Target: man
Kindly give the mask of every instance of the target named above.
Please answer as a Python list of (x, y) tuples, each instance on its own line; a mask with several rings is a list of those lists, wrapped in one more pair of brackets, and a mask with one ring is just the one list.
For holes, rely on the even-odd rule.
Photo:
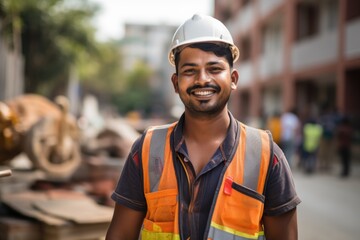
[(171, 78), (175, 91), (180, 97), (185, 106), (185, 112), (178, 122), (165, 126), (151, 128), (134, 144), (117, 186), (112, 196), (116, 203), (113, 218), (108, 230), (106, 239), (146, 239), (265, 239), (288, 240), (297, 239), (297, 227), (296, 206), (301, 202), (296, 194), (289, 166), (280, 149), (271, 139), (270, 133), (246, 126), (237, 121), (228, 110), (227, 103), (232, 91), (236, 89), (239, 75), (233, 64), (239, 56), (238, 48), (234, 45), (230, 33), (220, 21), (208, 16), (195, 15), (178, 28), (174, 35), (169, 55), (170, 63), (175, 66), (175, 72)]
[(281, 117), (281, 130), (282, 128), (281, 136), (281, 140), (280, 144), (281, 148), (284, 152), (286, 158), (291, 168), (293, 164), (293, 159), (295, 155), (300, 141), (301, 131), (301, 125), (298, 115), (297, 117), (297, 112), (294, 108), (290, 111), (284, 112)]
[(302, 148), (302, 156), (303, 154), (301, 161), (303, 161), (303, 166), (306, 173), (312, 173), (316, 170), (318, 150), (319, 149), (321, 137), (323, 133), (323, 127), (317, 122), (316, 118), (311, 118), (304, 124), (302, 133), (303, 137)]
[(342, 116), (335, 131), (337, 149), (341, 162), (341, 177), (348, 177), (350, 173), (351, 167), (351, 152), (353, 133), (354, 131), (349, 117), (345, 115), (346, 116)]

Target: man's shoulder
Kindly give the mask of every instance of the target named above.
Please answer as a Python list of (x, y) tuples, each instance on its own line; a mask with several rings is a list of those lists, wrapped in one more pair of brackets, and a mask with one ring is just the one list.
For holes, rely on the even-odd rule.
[(173, 122), (173, 123), (159, 125), (155, 125), (147, 127), (137, 139), (133, 143), (131, 152), (133, 153), (138, 152), (141, 150), (144, 140), (147, 134), (148, 134), (151, 132), (158, 131), (166, 131), (170, 128), (172, 128), (176, 126), (177, 122)]
[(177, 121), (175, 122), (165, 124), (150, 126), (144, 131), (144, 135), (145, 134), (150, 131), (159, 130), (172, 128), (178, 123)]
[(236, 120), (238, 124), (239, 124), (242, 129), (247, 129), (245, 128), (249, 129), (254, 130), (261, 132), (266, 132), (266, 133), (271, 135), (271, 132), (269, 130), (261, 128), (261, 127), (254, 126), (247, 124), (244, 123), (238, 120)]

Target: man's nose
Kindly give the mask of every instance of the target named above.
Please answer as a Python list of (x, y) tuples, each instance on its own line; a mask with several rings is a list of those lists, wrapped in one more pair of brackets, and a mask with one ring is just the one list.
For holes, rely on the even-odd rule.
[(199, 84), (204, 83), (210, 82), (211, 81), (211, 77), (210, 76), (206, 70), (203, 70), (199, 71), (199, 72), (198, 76), (196, 80)]

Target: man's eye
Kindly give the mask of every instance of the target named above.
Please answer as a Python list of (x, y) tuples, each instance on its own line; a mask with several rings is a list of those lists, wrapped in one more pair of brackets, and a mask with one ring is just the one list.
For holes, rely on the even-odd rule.
[(214, 67), (210, 69), (210, 72), (217, 73), (217, 72), (221, 72), (222, 70), (222, 68), (218, 67)]
[(192, 74), (196, 71), (193, 69), (186, 69), (182, 72), (185, 74)]

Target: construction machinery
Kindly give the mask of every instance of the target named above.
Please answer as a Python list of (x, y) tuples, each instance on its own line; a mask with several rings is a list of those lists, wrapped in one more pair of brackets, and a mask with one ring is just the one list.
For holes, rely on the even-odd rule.
[(42, 170), (48, 178), (56, 180), (61, 180), (69, 178), (76, 170), (79, 166), (81, 162), (81, 157), (79, 143), (79, 132), (77, 127), (76, 120), (68, 111), (69, 107), (69, 103), (67, 98), (63, 96), (59, 96), (53, 101), (39, 95), (31, 94), (26, 94), (0, 103), (0, 165), (7, 164), (19, 154), (24, 153), (31, 161), (34, 168)]

